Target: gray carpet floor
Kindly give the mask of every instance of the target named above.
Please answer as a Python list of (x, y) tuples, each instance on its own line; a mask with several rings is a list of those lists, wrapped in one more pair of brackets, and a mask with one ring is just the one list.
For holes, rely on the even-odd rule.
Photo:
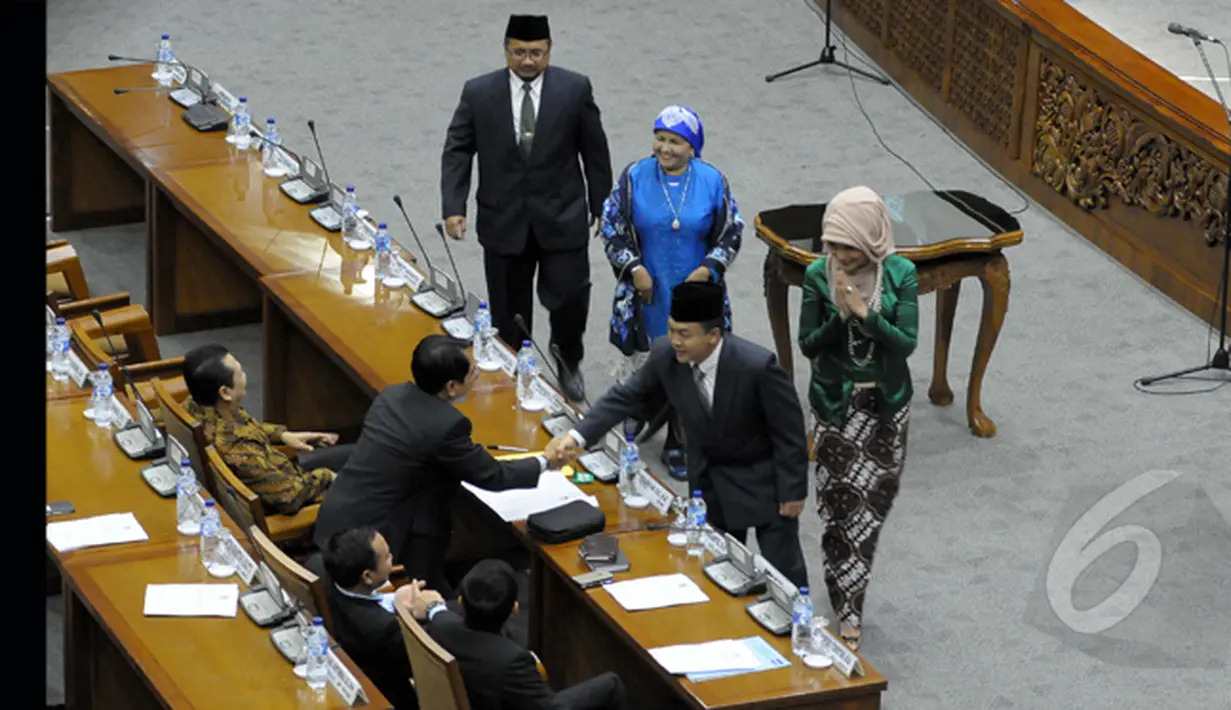
[[(996, 438), (981, 441), (967, 433), (963, 406), (981, 299), (977, 284), (967, 286), (959, 303), (950, 376), (958, 402), (945, 409), (928, 404), (935, 299), (923, 297), (919, 349), (912, 359), (916, 389), (906, 470), (896, 504), (882, 533), (866, 607), (864, 654), (890, 681), (883, 705), (890, 710), (960, 708), (1228, 708), (1231, 702), (1231, 487), (1231, 387), (1195, 396), (1150, 396), (1134, 391), (1134, 379), (1204, 362), (1208, 328), (1033, 204), (1019, 216), (1027, 238), (1009, 253), (1014, 285), (1009, 313), (985, 382), (983, 406), (1000, 428)], [(109, 52), (137, 55), (151, 53), (161, 32), (170, 32), (177, 53), (250, 101), (257, 119), (274, 115), (290, 145), (307, 145), (306, 119), (315, 117), (333, 178), (357, 185), (362, 203), (393, 224), (392, 194), (401, 193), (421, 230), (439, 217), (439, 150), (464, 79), (502, 65), (501, 36), (509, 12), (546, 12), (556, 38), (552, 61), (591, 76), (617, 168), (648, 153), (654, 116), (666, 104), (681, 102), (697, 110), (707, 129), (706, 159), (727, 172), (747, 223), (743, 249), (729, 276), (737, 332), (770, 346), (761, 285), (762, 246), (750, 226), (758, 211), (792, 203), (825, 201), (845, 187), (862, 183), (886, 194), (926, 188), (925, 184), (879, 146), (852, 99), (852, 84), (841, 70), (815, 69), (768, 86), (762, 76), (816, 56), (824, 27), (801, 3), (792, 1), (683, 0), (673, 3), (547, 0), (538, 3), (358, 0), (323, 3), (151, 0), (62, 0), (49, 6), (48, 72), (101, 66)], [(973, 190), (1013, 211), (1026, 205), (893, 89), (856, 81), (862, 102), (885, 141), (939, 187)], [(126, 290), (144, 302), (142, 225), (61, 234), (78, 247), (94, 292)], [(597, 244), (591, 251), (595, 288), (584, 369), (593, 397), (609, 386), (617, 355), (605, 340), (612, 278)], [(1161, 2), (1074, 2), (1097, 19), (1114, 8), (1119, 27), (1135, 26), (1140, 12), (1157, 18), (1160, 62), (1180, 74), (1183, 46), (1161, 28), (1172, 17)], [(210, 340), (228, 344), (256, 380), (262, 371), (258, 328), (250, 326), (160, 339), (168, 357)], [(1083, 570), (1069, 544), (1085, 545), (1106, 523), (1127, 541), (1142, 541), (1144, 583), (1133, 544), (1117, 545)], [(58, 599), (48, 600), (47, 700), (63, 698)], [(814, 509), (803, 517), (803, 542), (815, 586), (822, 582), (821, 529)], [(470, 236), (457, 255), (467, 283), (481, 284), (480, 250)], [(1159, 469), (1183, 475), (1145, 496), (1142, 475)], [(1192, 25), (1210, 18), (1214, 4), (1185, 0)], [(1108, 510), (1094, 503), (1126, 483)], [(796, 382), (807, 380), (807, 362), (797, 357)], [(1126, 614), (1118, 625), (1086, 622)], [(249, 409), (261, 413), (258, 385)], [(1208, 383), (1172, 384), (1175, 391)]]

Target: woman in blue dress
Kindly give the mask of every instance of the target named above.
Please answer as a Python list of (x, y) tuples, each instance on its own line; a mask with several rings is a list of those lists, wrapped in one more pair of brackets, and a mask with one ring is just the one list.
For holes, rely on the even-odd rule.
[[(625, 355), (618, 378), (624, 379), (642, 363), (654, 340), (666, 336), (672, 289), (684, 281), (710, 280), (724, 285), (724, 275), (740, 249), (744, 223), (725, 176), (715, 167), (701, 160), (705, 131), (695, 111), (675, 104), (661, 111), (654, 124), (652, 154), (626, 166), (604, 204), (601, 235), (617, 281), (610, 325), (610, 341)], [(687, 469), (679, 428), (671, 414), (663, 459), (673, 477), (686, 481)], [(730, 304), (728, 299), (724, 305), (725, 329), (731, 330)]]

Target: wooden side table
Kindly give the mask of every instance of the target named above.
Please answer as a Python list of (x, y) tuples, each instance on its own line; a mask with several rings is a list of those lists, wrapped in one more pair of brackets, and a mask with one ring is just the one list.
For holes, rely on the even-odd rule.
[[(945, 407), (955, 399), (946, 377), (954, 316), (962, 279), (976, 277), (983, 287), (983, 308), (970, 376), (966, 408), (969, 428), (976, 437), (993, 437), (997, 426), (981, 409), (981, 384), (1007, 311), (1010, 289), (1009, 267), (1003, 249), (1021, 243), (1023, 236), (1019, 222), (1003, 209), (978, 196), (964, 191), (925, 191), (885, 199), (891, 213), (898, 253), (916, 263), (920, 295), (936, 291), (938, 300), (932, 383), (927, 391), (930, 402)], [(821, 254), (821, 225), (826, 204), (791, 205), (762, 212), (755, 218), (756, 236), (768, 245), (763, 274), (764, 291), (777, 353), (783, 368), (793, 377), (793, 343), (788, 311), (788, 286), (802, 286), (805, 268)]]

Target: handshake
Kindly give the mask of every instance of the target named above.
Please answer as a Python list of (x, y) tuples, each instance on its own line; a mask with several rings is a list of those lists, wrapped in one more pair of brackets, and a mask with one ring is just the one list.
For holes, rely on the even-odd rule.
[(559, 469), (570, 462), (583, 452), (583, 448), (576, 441), (571, 434), (562, 434), (552, 439), (545, 448), (544, 455), (548, 463), (548, 467), (553, 470)]

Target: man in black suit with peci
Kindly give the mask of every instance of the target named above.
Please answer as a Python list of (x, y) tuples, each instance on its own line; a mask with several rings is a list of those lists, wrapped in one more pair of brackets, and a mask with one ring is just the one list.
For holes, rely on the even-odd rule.
[(518, 313), (532, 330), (534, 278), (538, 270), (538, 297), (550, 315), (551, 343), (559, 348), (557, 358), (564, 394), (575, 402), (584, 399), (584, 383), (579, 369), (590, 300), (589, 234), (613, 185), (608, 145), (589, 78), (564, 68), (549, 66), (552, 43), (546, 16), (512, 15), (504, 39), (507, 68), (467, 80), (447, 132), (442, 158), (441, 186), (443, 215), (449, 236), (461, 240), (467, 229), (466, 211), (474, 155), (478, 155), (479, 183), (476, 193), (478, 241), (483, 248), (488, 300), (499, 336), (516, 350), (528, 335), (514, 324)]

